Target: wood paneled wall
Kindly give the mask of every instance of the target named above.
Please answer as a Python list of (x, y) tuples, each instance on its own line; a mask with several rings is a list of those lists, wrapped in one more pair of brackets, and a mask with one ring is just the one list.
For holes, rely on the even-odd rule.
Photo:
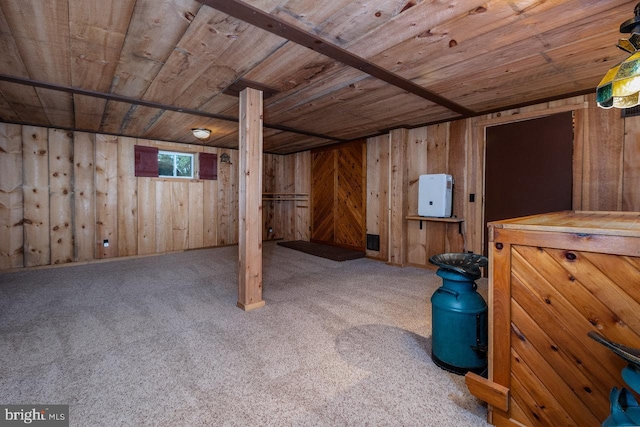
[[(273, 193), (307, 195), (307, 196), (299, 196), (300, 201), (285, 197), (281, 200), (263, 200), (263, 240), (273, 240), (277, 239), (310, 241), (310, 218), (308, 197), (310, 190), (310, 151), (305, 151), (285, 156), (272, 154), (264, 154), (263, 177), (263, 193)], [(268, 233), (271, 227), (272, 232)]]
[[(428, 257), (436, 253), (467, 251), (481, 253), (483, 234), (482, 224), (485, 134), (486, 127), (567, 111), (574, 111), (574, 187), (573, 208), (577, 210), (607, 210), (640, 211), (640, 117), (622, 118), (619, 109), (604, 110), (597, 107), (594, 96), (581, 96), (493, 114), (418, 128), (393, 131), (388, 135), (367, 139), (367, 233), (380, 235), (380, 251), (367, 251), (368, 256), (398, 265), (413, 265), (429, 267)], [(448, 173), (454, 177), (453, 214), (464, 219), (460, 233), (458, 224), (423, 222), (421, 230), (418, 221), (405, 220), (408, 215), (417, 215), (417, 182), (419, 175), (429, 173)], [(406, 204), (398, 201), (402, 192), (397, 185), (406, 181)], [(476, 200), (470, 203), (471, 194)]]
[[(44, 128), (0, 123), (0, 270), (43, 265), (90, 261), (97, 259), (149, 254), (238, 243), (238, 151), (233, 150)], [(218, 163), (218, 180), (188, 180), (134, 177), (134, 148), (135, 144), (155, 146), (167, 150), (229, 154), (231, 163)], [(276, 191), (309, 192), (309, 151), (287, 156), (265, 155), (266, 174), (264, 182)], [(264, 238), (277, 238), (309, 240), (309, 221), (308, 208), (306, 202), (266, 202), (265, 229), (271, 226), (275, 232)], [(104, 240), (110, 241), (106, 248), (103, 244)]]

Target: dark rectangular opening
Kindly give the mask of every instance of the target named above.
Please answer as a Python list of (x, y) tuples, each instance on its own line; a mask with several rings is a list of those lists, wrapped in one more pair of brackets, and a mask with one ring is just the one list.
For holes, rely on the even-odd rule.
[(366, 247), (368, 250), (379, 251), (380, 249), (380, 236), (378, 235), (367, 234), (366, 237)]

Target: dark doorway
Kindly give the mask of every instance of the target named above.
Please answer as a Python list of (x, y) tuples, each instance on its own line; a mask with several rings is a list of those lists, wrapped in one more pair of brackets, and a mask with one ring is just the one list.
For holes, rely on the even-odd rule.
[(484, 231), (484, 254), (487, 255), (488, 241), (487, 223), (492, 221), (549, 212), (572, 209), (573, 112), (568, 112), (540, 118), (486, 128), (486, 141)]

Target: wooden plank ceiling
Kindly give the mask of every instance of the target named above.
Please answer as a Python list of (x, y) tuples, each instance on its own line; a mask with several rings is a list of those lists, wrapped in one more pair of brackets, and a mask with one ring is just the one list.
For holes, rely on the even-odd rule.
[(247, 2), (237, 0), (1, 0), (0, 5), (0, 120), (4, 121), (198, 144), (189, 129), (202, 126), (213, 130), (207, 145), (234, 148), (238, 147), (238, 88), (249, 86), (265, 89), (265, 151), (283, 154), (378, 134), (393, 128), (420, 126), (592, 91), (606, 71), (627, 56), (615, 47), (621, 23), (633, 16), (634, 0), (258, 0)]

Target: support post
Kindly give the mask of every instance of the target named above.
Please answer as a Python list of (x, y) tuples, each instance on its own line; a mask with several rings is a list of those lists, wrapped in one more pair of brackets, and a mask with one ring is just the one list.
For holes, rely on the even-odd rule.
[(246, 87), (240, 94), (239, 135), (239, 233), (238, 306), (246, 311), (264, 306), (265, 302), (262, 298), (263, 285), (262, 264), (262, 232), (261, 228), (262, 212), (262, 178), (263, 156), (263, 100), (261, 91)]

